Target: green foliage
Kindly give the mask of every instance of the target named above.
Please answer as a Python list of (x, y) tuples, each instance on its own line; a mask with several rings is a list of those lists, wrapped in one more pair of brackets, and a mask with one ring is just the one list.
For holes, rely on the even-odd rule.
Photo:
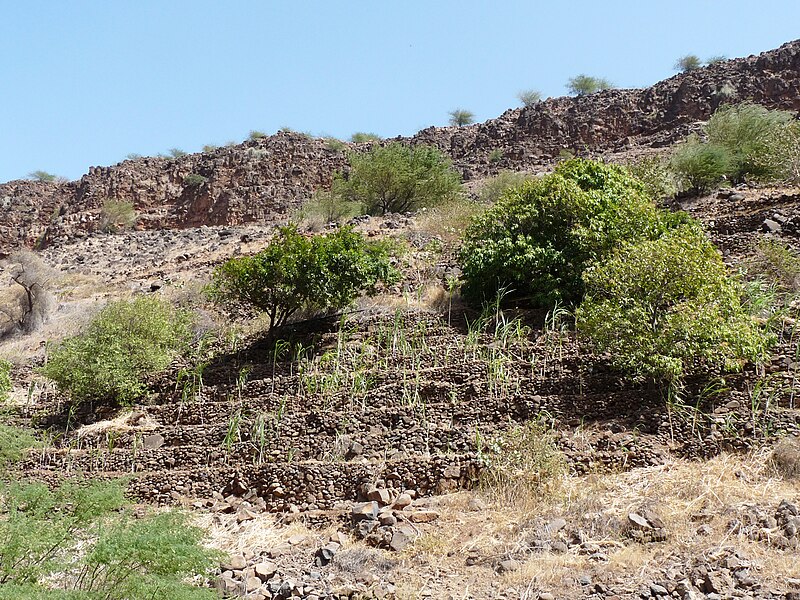
[(794, 292), (800, 290), (800, 255), (784, 242), (778, 239), (763, 237), (757, 242), (755, 255), (751, 261), (749, 270), (758, 274), (764, 275), (771, 281), (776, 283), (783, 289)]
[(0, 359), (0, 403), (5, 402), (13, 388), (11, 377), (11, 372), (12, 364), (4, 359)]
[[(4, 540), (0, 554), (0, 594), (3, 598), (84, 599), (124, 600), (134, 598), (167, 600), (182, 599), (217, 598), (215, 593), (183, 583), (187, 576), (207, 573), (219, 557), (200, 545), (201, 531), (188, 525), (181, 514), (169, 512), (137, 518), (121, 510), (125, 504), (122, 486), (118, 483), (96, 482), (88, 484), (64, 484), (52, 491), (42, 484), (18, 483), (3, 486), (0, 490), (0, 539)], [(47, 580), (51, 590), (38, 583)]]
[(474, 122), (474, 113), (465, 109), (456, 109), (448, 113), (450, 117), (449, 122), (451, 126), (464, 126)]
[(437, 204), (452, 198), (460, 191), (460, 178), (448, 158), (435, 148), (423, 145), (410, 147), (397, 142), (382, 146), (374, 145), (368, 153), (355, 153), (350, 156), (351, 169), (347, 179), (339, 175), (334, 179), (333, 192), (346, 200), (360, 203), (369, 214), (384, 214), (390, 212), (403, 212)]
[(495, 205), (474, 221), (467, 231), (459, 257), (463, 275), (462, 293), (470, 302), (479, 305), (494, 298), (500, 290), (508, 290), (510, 297), (523, 298), (538, 306), (549, 307), (558, 302), (569, 304), (578, 301), (583, 293), (582, 272), (590, 262), (600, 260), (623, 242), (640, 239), (654, 239), (684, 217), (658, 210), (644, 191), (644, 186), (622, 167), (581, 159), (572, 159), (560, 163), (553, 174), (528, 181), (505, 192)]
[(674, 65), (675, 70), (682, 72), (687, 72), (699, 69), (702, 65), (701, 59), (695, 55), (691, 54), (680, 57)]
[(656, 239), (625, 245), (603, 264), (595, 264), (583, 273), (588, 293), (575, 314), (579, 331), (589, 339), (597, 351), (610, 353), (613, 364), (635, 378), (645, 378), (676, 384), (688, 373), (739, 370), (745, 361), (757, 361), (764, 358), (771, 341), (744, 309), (741, 302), (742, 287), (729, 277), (720, 253), (697, 225), (683, 225)]
[(361, 235), (346, 227), (326, 235), (305, 237), (292, 227), (283, 227), (268, 246), (256, 255), (231, 259), (216, 269), (208, 292), (212, 299), (233, 310), (243, 307), (253, 308), (268, 315), (271, 327), (279, 326), (300, 309), (339, 309), (347, 306), (361, 293), (374, 294), (379, 283), (392, 283), (399, 278), (398, 272), (390, 265), (388, 252), (385, 245), (369, 242)]
[(330, 150), (336, 152), (341, 152), (347, 149), (347, 144), (341, 140), (337, 138), (333, 137), (326, 137), (325, 139), (326, 147)]
[(674, 175), (670, 169), (667, 162), (658, 157), (645, 157), (637, 160), (626, 165), (629, 172), (644, 185), (645, 191), (649, 197), (656, 201), (674, 197), (678, 191)]
[(497, 148), (492, 150), (489, 154), (488, 158), (490, 163), (495, 163), (500, 162), (503, 158), (503, 152), (501, 149)]
[(342, 224), (348, 220), (362, 213), (362, 207), (358, 202), (349, 201), (330, 191), (318, 190), (303, 206), (299, 213), (301, 223), (315, 229), (319, 229), (331, 223)]
[(769, 179), (778, 176), (775, 166), (764, 161), (763, 157), (768, 153), (777, 133), (793, 121), (793, 115), (787, 111), (769, 110), (762, 106), (748, 103), (720, 107), (712, 116), (705, 128), (709, 144), (725, 148), (730, 154), (732, 162), (729, 175), (734, 183), (742, 182), (747, 175), (760, 179)]
[(187, 156), (187, 152), (183, 151), (182, 149), (176, 148), (171, 148), (168, 152), (169, 156), (173, 158), (178, 158), (182, 157)]
[(207, 177), (200, 174), (195, 173), (191, 173), (184, 178), (184, 184), (188, 187), (198, 187), (204, 184), (208, 181)]
[(207, 144), (202, 147), (202, 152), (207, 153), (213, 152), (219, 148), (219, 146), (214, 144)]
[(169, 303), (154, 297), (140, 297), (132, 301), (120, 301), (109, 304), (90, 324), (85, 332), (65, 340), (53, 348), (48, 361), (42, 369), (42, 373), (57, 383), (60, 390), (69, 392), (72, 401), (107, 400), (129, 403), (142, 396), (147, 390), (143, 378), (166, 368), (172, 360), (187, 344), (190, 334), (190, 318), (186, 312), (174, 309)]
[(532, 106), (540, 102), (542, 99), (541, 93), (537, 90), (525, 90), (518, 93), (517, 97), (524, 107), (528, 107)]
[(382, 140), (381, 136), (373, 133), (365, 132), (357, 132), (351, 135), (351, 142), (356, 143), (363, 143), (373, 141), (378, 141)]
[(37, 181), (48, 182), (55, 182), (58, 178), (57, 176), (51, 173), (42, 170), (38, 170), (29, 174), (29, 178)]
[(136, 153), (130, 153), (126, 155), (126, 159), (129, 160), (135, 160), (143, 157), (141, 156), (143, 155)]
[(130, 228), (135, 224), (138, 217), (132, 202), (118, 200), (106, 199), (101, 210), (99, 227), (102, 232), (112, 233)]
[(732, 157), (726, 148), (721, 146), (702, 142), (696, 135), (691, 135), (687, 140), (676, 147), (670, 159), (670, 166), (681, 184), (682, 189), (697, 194), (710, 190), (721, 181), (731, 172)]
[(487, 204), (493, 204), (499, 200), (508, 190), (519, 187), (527, 181), (532, 180), (529, 174), (507, 170), (503, 170), (493, 177), (487, 178), (478, 190), (478, 201)]
[(723, 55), (716, 55), (709, 57), (706, 62), (707, 65), (711, 65), (719, 63), (724, 61), (727, 60), (727, 57)]
[(771, 142), (764, 154), (757, 158), (758, 170), (765, 170), (774, 174), (774, 178), (793, 184), (800, 184), (800, 122), (794, 121), (778, 128), (771, 137)]
[(3, 424), (0, 424), (0, 471), (23, 458), (27, 449), (36, 447), (40, 444), (33, 434), (24, 429)]
[(567, 88), (571, 94), (581, 96), (595, 93), (599, 91), (612, 88), (614, 86), (608, 80), (581, 74), (568, 80)]
[(249, 132), (248, 139), (252, 141), (268, 137), (266, 136), (268, 135), (264, 132), (256, 130), (252, 130)]

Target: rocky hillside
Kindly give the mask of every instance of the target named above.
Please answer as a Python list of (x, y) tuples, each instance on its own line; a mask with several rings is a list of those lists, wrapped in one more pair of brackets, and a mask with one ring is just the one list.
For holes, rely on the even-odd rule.
[[(101, 208), (106, 199), (131, 201), (140, 215), (140, 226), (144, 229), (275, 222), (282, 220), (316, 189), (328, 185), (334, 172), (347, 166), (343, 146), (297, 133), (284, 132), (216, 150), (172, 159), (151, 157), (125, 161), (110, 167), (94, 167), (78, 181), (63, 183), (15, 181), (0, 185), (0, 256), (18, 246), (44, 246), (62, 243), (96, 229)], [(563, 148), (589, 154), (622, 152), (638, 147), (661, 147), (682, 138), (698, 121), (707, 119), (722, 102), (751, 100), (772, 108), (800, 110), (800, 39), (757, 56), (720, 62), (708, 67), (673, 77), (646, 89), (609, 90), (586, 96), (549, 99), (530, 107), (509, 110), (496, 119), (466, 127), (428, 127), (406, 141), (431, 144), (450, 154), (466, 179), (478, 178), (502, 169), (533, 170), (547, 166)]]

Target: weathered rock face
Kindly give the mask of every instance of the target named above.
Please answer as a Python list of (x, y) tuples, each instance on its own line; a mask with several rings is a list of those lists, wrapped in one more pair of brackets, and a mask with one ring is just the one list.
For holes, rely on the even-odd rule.
[[(16, 247), (59, 243), (94, 230), (105, 199), (132, 201), (140, 215), (141, 228), (185, 227), (281, 221), (318, 187), (329, 186), (334, 171), (346, 168), (346, 155), (323, 141), (297, 133), (283, 133), (233, 146), (174, 159), (146, 158), (125, 161), (110, 167), (94, 167), (77, 182), (59, 184), (23, 181), (0, 184), (0, 254)], [(758, 56), (721, 62), (710, 67), (679, 75), (642, 90), (608, 90), (587, 96), (550, 99), (527, 108), (511, 109), (496, 119), (468, 127), (428, 128), (400, 141), (431, 144), (450, 154), (466, 179), (482, 176), (502, 168), (524, 170), (549, 164), (562, 148), (584, 153), (614, 153), (635, 146), (665, 146), (682, 138), (698, 121), (707, 119), (721, 103), (751, 100), (772, 108), (800, 110), (800, 39)]]

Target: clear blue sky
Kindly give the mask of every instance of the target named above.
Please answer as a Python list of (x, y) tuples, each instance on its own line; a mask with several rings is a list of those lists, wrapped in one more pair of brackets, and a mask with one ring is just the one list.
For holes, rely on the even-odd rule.
[(483, 122), (518, 104), (515, 95), (522, 89), (538, 89), (545, 96), (564, 95), (567, 78), (582, 73), (608, 78), (619, 87), (642, 87), (672, 75), (675, 59), (685, 54), (743, 56), (771, 49), (800, 35), (800, 3), (795, 0), (669, 0), (478, 1), (462, 0), (305, 1), (139, 0), (0, 0), (0, 181), (23, 177), (38, 169), (75, 179), (92, 165), (114, 164), (130, 153), (155, 154), (176, 147), (195, 153), (205, 144), (243, 140), (253, 128), (271, 133), (283, 127), (346, 139), (355, 131), (370, 131), (386, 136), (411, 134), (426, 126), (447, 124), (448, 111), (458, 107), (469, 109)]

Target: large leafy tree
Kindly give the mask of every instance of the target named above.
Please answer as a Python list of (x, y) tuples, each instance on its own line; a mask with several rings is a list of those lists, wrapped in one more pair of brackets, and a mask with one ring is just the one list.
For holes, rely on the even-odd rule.
[(271, 327), (279, 326), (300, 309), (309, 308), (321, 309), (342, 308), (349, 304), (361, 293), (373, 294), (380, 283), (393, 283), (400, 275), (391, 265), (387, 245), (367, 241), (362, 235), (347, 227), (326, 235), (307, 237), (300, 234), (295, 227), (285, 227), (278, 230), (276, 237), (257, 255), (230, 259), (215, 270), (210, 290), (211, 298), (232, 310), (244, 307), (267, 313)]
[(621, 167), (588, 160), (574, 159), (561, 163), (553, 174), (526, 182), (507, 191), (495, 205), (474, 221), (467, 231), (459, 257), (463, 273), (463, 295), (476, 304), (491, 300), (501, 290), (538, 306), (549, 307), (556, 302), (577, 303), (583, 294), (582, 274), (587, 265), (606, 256), (623, 241), (654, 238), (685, 217), (658, 210), (644, 190), (644, 185)]
[(575, 314), (579, 330), (586, 335), (598, 351), (610, 353), (613, 363), (636, 378), (647, 378), (670, 383), (678, 382), (689, 372), (739, 369), (745, 361), (764, 358), (770, 339), (743, 308), (741, 301), (742, 288), (728, 274), (720, 253), (697, 225), (683, 225), (656, 239), (623, 246), (607, 262), (589, 267), (584, 275), (588, 293)]

